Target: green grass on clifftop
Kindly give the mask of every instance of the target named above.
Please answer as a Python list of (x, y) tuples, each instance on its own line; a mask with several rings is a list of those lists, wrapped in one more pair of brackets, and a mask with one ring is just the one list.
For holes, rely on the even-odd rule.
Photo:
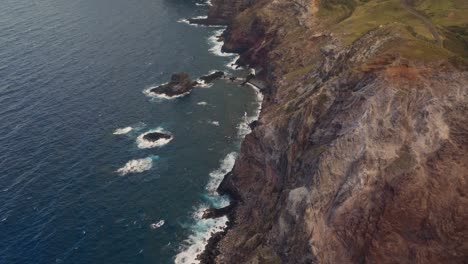
[(406, 57), (421, 60), (429, 60), (447, 58), (454, 58), (459, 61), (466, 61), (468, 57), (468, 0), (417, 0), (409, 1), (405, 7), (404, 0), (370, 0), (366, 1), (348, 0), (333, 0), (329, 1), (322, 1), (319, 17), (331, 23), (331, 30), (341, 38), (344, 44), (348, 45), (368, 32), (379, 27), (391, 28), (405, 40), (399, 46), (391, 48), (393, 52), (398, 52)]

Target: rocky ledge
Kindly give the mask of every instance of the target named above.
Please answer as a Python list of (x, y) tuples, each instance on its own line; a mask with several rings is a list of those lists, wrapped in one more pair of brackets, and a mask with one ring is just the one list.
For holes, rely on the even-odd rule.
[(201, 257), (202, 263), (465, 263), (468, 259), (468, 39), (467, 6), (461, 1), (449, 0), (442, 6), (431, 0), (407, 1), (394, 0), (382, 1), (325, 0), (321, 1), (255, 0), (214, 0), (208, 18), (221, 20), (229, 26), (224, 35), (225, 50), (241, 52), (241, 62), (263, 70), (256, 76), (266, 83), (264, 100), (259, 122), (252, 124), (253, 132), (246, 136), (233, 170), (224, 179), (219, 188), (221, 192), (230, 194), (237, 203), (229, 215), (230, 223), (228, 229), (215, 235)]

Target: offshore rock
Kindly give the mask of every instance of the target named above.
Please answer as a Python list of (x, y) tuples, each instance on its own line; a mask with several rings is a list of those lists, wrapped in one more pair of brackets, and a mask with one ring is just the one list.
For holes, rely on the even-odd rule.
[(171, 139), (172, 137), (171, 135), (158, 132), (152, 132), (145, 134), (142, 139), (153, 142), (157, 141), (161, 139)]
[(216, 71), (212, 73), (204, 76), (201, 76), (200, 79), (204, 81), (206, 83), (210, 83), (217, 79), (219, 79), (225, 76), (225, 73), (221, 71)]
[(189, 74), (185, 73), (176, 73), (171, 76), (171, 79), (169, 83), (161, 85), (157, 87), (150, 90), (150, 92), (157, 94), (163, 94), (171, 97), (174, 96), (181, 95), (190, 92), (197, 83), (190, 80)]

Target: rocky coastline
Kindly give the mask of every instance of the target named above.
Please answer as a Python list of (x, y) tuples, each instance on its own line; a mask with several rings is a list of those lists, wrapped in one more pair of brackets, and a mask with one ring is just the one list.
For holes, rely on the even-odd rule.
[[(264, 99), (259, 120), (251, 124), (252, 132), (245, 137), (233, 170), (225, 177), (218, 189), (219, 193), (230, 195), (233, 203), (227, 208), (205, 212), (207, 216), (227, 215), (230, 221), (225, 231), (214, 234), (199, 259), (204, 263), (464, 263), (468, 258), (468, 201), (467, 197), (468, 167), (468, 120), (466, 115), (468, 102), (468, 50), (463, 35), (468, 29), (455, 19), (442, 21), (439, 14), (457, 14), (456, 7), (439, 7), (428, 13), (426, 0), (416, 3), (389, 1), (385, 4), (373, 0), (359, 3), (352, 1), (313, 1), (308, 4), (298, 1), (284, 1), (214, 0), (207, 19), (228, 26), (222, 37), (224, 41), (223, 51), (240, 53), (239, 62), (259, 70), (256, 77), (264, 83)], [(380, 18), (370, 17), (374, 13), (381, 13)]]

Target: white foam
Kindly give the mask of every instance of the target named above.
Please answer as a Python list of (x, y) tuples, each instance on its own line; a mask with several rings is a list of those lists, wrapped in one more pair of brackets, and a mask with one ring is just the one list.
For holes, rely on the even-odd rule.
[(189, 20), (184, 18), (185, 19), (180, 19), (176, 21), (179, 23), (184, 23), (189, 25), (193, 25), (191, 24), (190, 24)]
[[(180, 19), (176, 22), (180, 23), (189, 24), (187, 25), (196, 26), (202, 26), (199, 24), (194, 24), (190, 23), (189, 19), (183, 18), (184, 19)], [(196, 17), (191, 18), (193, 19), (206, 19), (209, 17), (205, 16), (198, 16)]]
[(133, 130), (133, 128), (129, 126), (130, 127), (120, 128), (116, 129), (113, 133), (115, 135), (119, 135), (126, 134)]
[(186, 24), (190, 26), (198, 27), (202, 27), (219, 28), (223, 28), (226, 26), (220, 25), (206, 25), (202, 24), (190, 23), (189, 19), (183, 18), (185, 19), (180, 19), (176, 21), (179, 23), (181, 23)]
[[(176, 21), (179, 23), (183, 23), (191, 26), (200, 27), (204, 27), (221, 28), (225, 28), (225, 26), (221, 25), (207, 25), (194, 23), (190, 23), (190, 20), (186, 18), (183, 18)], [(193, 19), (206, 19), (209, 17), (205, 16), (198, 16), (196, 17), (191, 18)], [(204, 5), (198, 3), (195, 5)]]
[(234, 70), (239, 70), (243, 69), (243, 68), (237, 65), (236, 64), (237, 60), (240, 58), (240, 55), (236, 55), (226, 66), (231, 69)]
[(151, 169), (152, 165), (153, 159), (152, 157), (146, 157), (148, 158), (129, 160), (124, 166), (120, 168), (116, 171), (119, 175), (123, 176), (130, 173), (140, 173), (147, 170)]
[[(148, 131), (142, 134), (137, 137), (136, 141), (138, 148), (142, 149), (149, 148), (159, 147), (168, 144), (171, 140), (172, 142), (173, 137), (169, 132), (165, 131), (161, 128), (159, 126), (159, 128), (151, 130)], [(158, 140), (154, 141), (149, 141), (144, 139), (144, 136), (148, 134), (153, 132), (157, 132), (171, 135), (171, 138), (168, 139), (162, 138)]]
[(238, 54), (234, 53), (227, 53), (222, 51), (222, 47), (224, 43), (223, 41), (219, 41), (219, 35), (220, 37), (225, 29), (225, 26), (224, 28), (217, 30), (214, 31), (212, 36), (209, 37), (208, 40), (211, 46), (212, 47), (208, 50), (213, 54), (218, 56), (227, 57), (235, 56)]
[(175, 264), (198, 263), (197, 257), (205, 248), (212, 234), (212, 233), (221, 231), (225, 229), (227, 224), (228, 218), (225, 216), (214, 219), (202, 219), (202, 216), (205, 210), (211, 207), (215, 207), (220, 208), (228, 205), (229, 201), (226, 197), (222, 197), (217, 194), (216, 189), (221, 182), (225, 174), (229, 172), (233, 167), (237, 153), (233, 152), (227, 155), (221, 162), (220, 167), (210, 173), (210, 180), (206, 187), (208, 193), (207, 197), (210, 204), (204, 204), (199, 206), (195, 211), (193, 216), (196, 222), (191, 228), (192, 234), (185, 240), (181, 246), (181, 251), (175, 256)]
[(203, 3), (196, 3), (197, 6), (212, 6), (212, 4), (211, 0), (208, 0)]
[(209, 121), (209, 123), (213, 125), (218, 126), (220, 125), (219, 122), (220, 121)]
[(143, 92), (146, 96), (157, 99), (173, 99), (182, 97), (187, 95), (190, 94), (191, 91), (178, 95), (173, 96), (169, 96), (164, 94), (157, 94), (153, 92), (151, 92), (151, 90), (167, 83), (166, 83), (155, 86), (152, 86), (143, 90)]
[(219, 168), (213, 171), (208, 175), (210, 175), (210, 179), (206, 187), (206, 189), (210, 195), (216, 196), (218, 195), (216, 191), (216, 190), (226, 174), (230, 172), (234, 166), (237, 157), (237, 153), (235, 152), (231, 152), (222, 160)]
[(238, 135), (241, 139), (251, 132), (251, 130), (249, 126), (250, 123), (256, 120), (258, 120), (261, 110), (263, 98), (263, 95), (259, 89), (255, 86), (249, 83), (246, 84), (248, 85), (254, 89), (256, 93), (256, 101), (255, 103), (259, 105), (252, 116), (248, 116), (247, 113), (244, 113), (244, 118), (243, 116), (242, 120), (237, 127), (238, 129)]
[(199, 102), (198, 101), (197, 105), (204, 106), (208, 105), (208, 103), (203, 101)]
[(213, 83), (207, 83), (203, 80), (201, 79), (197, 79), (196, 82), (199, 83), (195, 86), (202, 88), (209, 88), (213, 86)]

